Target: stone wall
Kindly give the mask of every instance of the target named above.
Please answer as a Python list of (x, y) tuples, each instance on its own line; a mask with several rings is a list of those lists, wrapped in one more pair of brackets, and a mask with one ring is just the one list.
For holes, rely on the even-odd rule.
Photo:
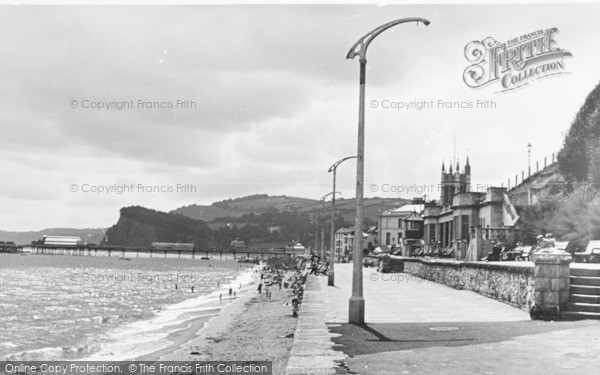
[(524, 262), (517, 264), (511, 264), (458, 261), (454, 260), (410, 258), (404, 258), (404, 272), (421, 278), (439, 283), (458, 289), (470, 290), (529, 312), (534, 302), (534, 268), (532, 264)]

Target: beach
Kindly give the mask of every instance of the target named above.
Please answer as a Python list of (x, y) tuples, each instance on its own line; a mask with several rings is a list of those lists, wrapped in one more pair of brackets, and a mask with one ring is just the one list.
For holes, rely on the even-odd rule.
[[(292, 316), (292, 310), (291, 301), (293, 297), (292, 289), (283, 287), (281, 289), (276, 285), (270, 287), (271, 298), (267, 298), (265, 289), (259, 294), (256, 288), (261, 275), (256, 272), (255, 281), (250, 289), (221, 309), (219, 314), (211, 318), (203, 328), (193, 334), (190, 340), (181, 338), (179, 347), (175, 350), (163, 351), (137, 359), (142, 360), (179, 361), (247, 361), (273, 361), (273, 374), (283, 374), (285, 369), (293, 341), (293, 334), (295, 330), (297, 319)], [(294, 272), (287, 272), (286, 278), (294, 274)], [(224, 299), (230, 298), (224, 295)]]
[[(284, 373), (293, 340), (297, 318), (292, 317), (293, 288), (285, 283), (296, 275), (296, 271), (282, 271), (282, 287), (264, 266), (226, 261), (205, 262), (184, 260), (134, 259), (124, 261), (117, 258), (37, 255), (28, 256), (6, 255), (3, 259), (4, 281), (9, 288), (1, 293), (5, 303), (1, 304), (0, 324), (8, 324), (4, 333), (14, 335), (13, 342), (5, 341), (1, 346), (7, 360), (71, 360), (106, 361), (125, 360), (158, 361), (272, 361), (274, 374)], [(26, 303), (32, 305), (28, 313), (17, 316), (11, 312)], [(41, 342), (34, 334), (38, 326), (46, 331), (46, 342)], [(261, 294), (257, 290), (262, 274), (264, 278)], [(17, 337), (15, 330), (25, 324), (26, 328)]]

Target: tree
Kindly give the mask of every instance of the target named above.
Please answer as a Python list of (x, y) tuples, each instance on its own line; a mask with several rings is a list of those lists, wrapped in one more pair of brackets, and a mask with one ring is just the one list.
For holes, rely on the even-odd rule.
[(576, 116), (564, 140), (563, 145), (557, 156), (561, 173), (566, 178), (568, 182), (577, 182), (588, 181), (593, 168), (598, 168), (598, 149), (600, 138), (600, 83), (589, 94)]

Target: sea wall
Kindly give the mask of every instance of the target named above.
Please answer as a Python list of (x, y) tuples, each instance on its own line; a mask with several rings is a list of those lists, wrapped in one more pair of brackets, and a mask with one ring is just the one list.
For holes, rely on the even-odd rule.
[(528, 262), (506, 264), (500, 263), (472, 262), (438, 259), (410, 258), (402, 258), (404, 265), (404, 272), (428, 280), (443, 284), (456, 289), (469, 290), (511, 305), (528, 312), (534, 302), (534, 265)]

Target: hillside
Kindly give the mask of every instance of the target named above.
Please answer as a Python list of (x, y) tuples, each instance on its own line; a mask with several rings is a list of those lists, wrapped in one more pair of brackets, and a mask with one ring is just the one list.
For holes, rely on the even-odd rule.
[(213, 246), (211, 241), (212, 233), (206, 224), (202, 221), (189, 218), (184, 216), (157, 211), (137, 206), (121, 208), (119, 221), (106, 232), (108, 241), (103, 240), (100, 245), (111, 245), (137, 247), (145, 247), (150, 246), (152, 242), (172, 242), (193, 243), (200, 248), (208, 248)]
[(222, 218), (226, 217), (230, 218), (239, 217), (245, 214), (253, 213), (258, 214), (263, 213), (273, 208), (282, 211), (290, 211), (319, 203), (319, 201), (305, 198), (290, 197), (286, 196), (269, 196), (265, 194), (259, 194), (240, 198), (232, 199), (216, 202), (211, 205), (193, 205), (181, 207), (171, 211), (171, 213), (180, 214), (190, 218), (207, 221), (208, 222), (213, 221), (218, 218)]
[[(399, 207), (405, 204), (409, 204), (411, 201), (406, 199), (378, 198), (365, 198), (363, 202), (365, 219), (373, 222), (377, 222), (379, 213), (387, 210)], [(343, 220), (352, 223), (354, 221), (356, 210), (355, 203), (355, 199), (336, 199), (336, 212)], [(324, 206), (320, 201), (318, 203), (301, 208), (297, 211), (305, 213), (312, 217), (316, 215), (323, 215), (327, 216), (330, 215), (331, 202), (326, 202)]]
[[(321, 216), (328, 216), (330, 212), (331, 202), (329, 201), (324, 204), (318, 200), (303, 198), (283, 196), (254, 195), (247, 197), (227, 200), (214, 203), (210, 206), (194, 205), (181, 207), (170, 212), (195, 219), (203, 220), (209, 222), (241, 217), (243, 215), (252, 213), (257, 214), (264, 213), (271, 209), (302, 213), (310, 217)], [(377, 221), (377, 216), (380, 212), (397, 207), (410, 202), (409, 200), (403, 199), (381, 198), (366, 198), (364, 202), (365, 218), (372, 221)], [(355, 199), (337, 199), (336, 204), (336, 210), (344, 221), (353, 222), (355, 213)]]
[[(27, 232), (12, 232), (0, 231), (0, 241), (13, 241), (19, 244), (28, 244), (44, 235), (58, 235), (79, 236), (87, 243), (139, 247), (150, 246), (152, 242), (194, 242), (198, 248), (227, 247), (232, 240), (239, 238), (250, 244), (299, 241), (309, 244), (314, 244), (315, 216), (320, 218), (316, 221), (321, 224), (329, 222), (331, 202), (322, 202), (312, 199), (284, 196), (270, 196), (262, 194), (216, 202), (211, 205), (193, 205), (178, 208), (168, 213), (156, 211), (140, 207), (126, 207), (121, 209), (118, 222), (106, 231), (108, 242), (104, 239), (103, 229), (80, 229), (58, 228)], [(366, 226), (376, 224), (380, 212), (400, 206), (410, 202), (404, 199), (378, 198), (366, 198), (364, 202)], [(337, 199), (336, 204), (336, 228), (353, 225), (355, 213), (355, 199)], [(329, 226), (326, 224), (326, 238), (329, 238)], [(268, 228), (278, 226), (278, 231), (273, 232)]]
[(85, 242), (98, 244), (103, 239), (104, 235), (101, 228), (87, 228), (83, 229), (65, 228), (52, 228), (38, 231), (17, 232), (11, 231), (4, 231), (0, 230), (0, 241), (12, 241), (20, 245), (30, 244), (33, 241), (39, 240), (45, 235), (53, 235), (76, 236), (81, 238)]

